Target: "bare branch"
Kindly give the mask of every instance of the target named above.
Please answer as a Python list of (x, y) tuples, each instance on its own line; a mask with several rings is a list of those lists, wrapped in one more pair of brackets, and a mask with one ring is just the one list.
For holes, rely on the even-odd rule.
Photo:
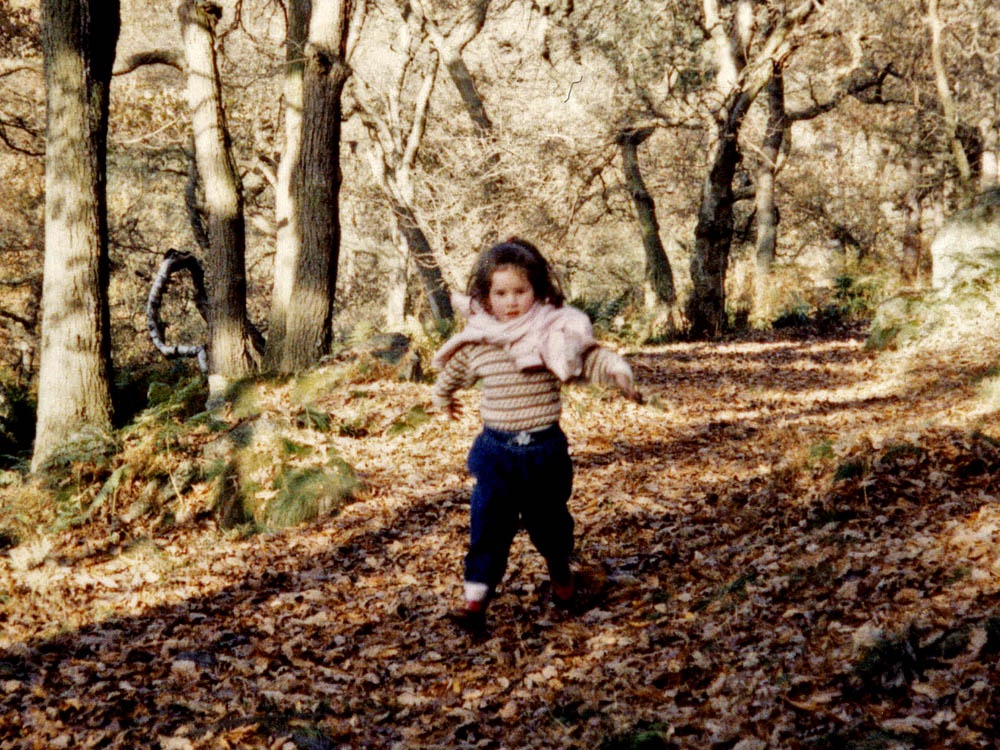
[(155, 65), (165, 65), (183, 71), (183, 54), (177, 50), (149, 50), (132, 55), (121, 62), (121, 66), (112, 71), (115, 76), (128, 74), (141, 67)]
[(209, 303), (204, 283), (204, 274), (201, 265), (194, 255), (171, 248), (165, 255), (151, 287), (147, 302), (146, 310), (147, 328), (154, 346), (166, 357), (196, 357), (201, 371), (207, 373), (208, 363), (206, 347), (202, 345), (168, 345), (164, 339), (164, 327), (160, 317), (163, 296), (174, 273), (186, 269), (190, 274), (195, 287), (195, 304), (203, 319), (208, 320), (208, 307)]
[(19, 61), (17, 62), (3, 63), (0, 67), (0, 78), (4, 78), (22, 72), (28, 72), (40, 75), (44, 74), (40, 64), (32, 64)]
[(0, 279), (0, 286), (10, 287), (31, 286), (35, 286), (39, 284), (40, 280), (37, 276), (30, 276), (26, 277), (13, 279)]
[(0, 140), (5, 146), (13, 151), (29, 156), (36, 157), (44, 156), (44, 150), (37, 150), (22, 146), (12, 141), (7, 132), (8, 127), (23, 131), (33, 138), (37, 139), (41, 136), (28, 126), (15, 122), (5, 121), (0, 118)]
[(832, 110), (845, 98), (849, 96), (861, 98), (861, 94), (875, 90), (875, 97), (865, 98), (865, 102), (872, 102), (883, 103), (884, 101), (878, 92), (887, 77), (891, 75), (899, 76), (891, 62), (880, 70), (870, 71), (866, 76), (857, 71), (846, 77), (840, 83), (840, 90), (825, 102), (817, 102), (812, 106), (786, 114), (790, 121), (810, 120)]
[(27, 330), (32, 331), (35, 329), (35, 322), (16, 314), (2, 308), (0, 308), (0, 318), (5, 318), (13, 321), (19, 324)]
[(404, 154), (401, 163), (408, 168), (412, 166), (416, 158), (417, 152), (425, 130), (430, 98), (435, 84), (437, 71), (437, 59), (436, 57), (425, 77), (419, 94), (416, 108), (414, 113), (412, 126), (408, 135)]

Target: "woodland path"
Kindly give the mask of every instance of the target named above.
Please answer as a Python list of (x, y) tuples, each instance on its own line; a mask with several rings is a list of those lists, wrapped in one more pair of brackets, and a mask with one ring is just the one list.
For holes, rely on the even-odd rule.
[[(521, 534), (515, 544), (506, 583), (490, 614), (491, 632), (475, 639), (456, 631), (444, 614), (458, 602), (469, 489), (463, 458), (476, 432), (475, 393), (465, 394), (467, 415), (457, 422), (433, 420), (401, 434), (329, 437), (366, 483), (359, 499), (334, 518), (279, 533), (241, 537), (222, 534), (199, 514), (173, 527), (87, 539), (86, 527), (62, 535), (31, 562), (0, 558), (0, 748), (42, 747), (189, 748), (655, 748), (990, 747), (1000, 709), (1000, 502), (1000, 419), (968, 410), (971, 387), (948, 371), (892, 383), (858, 337), (667, 345), (630, 356), (650, 403), (635, 406), (595, 387), (567, 389), (563, 423), (575, 454), (578, 557), (588, 585), (581, 611), (565, 614), (549, 605), (542, 563)], [(429, 399), (426, 385), (376, 382), (333, 390), (320, 407), (336, 415), (359, 405), (390, 417)]]

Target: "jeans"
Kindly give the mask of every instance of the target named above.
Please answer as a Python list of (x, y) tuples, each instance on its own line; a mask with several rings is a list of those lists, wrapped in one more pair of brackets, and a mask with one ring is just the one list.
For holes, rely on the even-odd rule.
[(551, 577), (560, 583), (570, 581), (569, 559), (573, 549), (573, 520), (566, 505), (572, 490), (573, 469), (565, 436), (558, 424), (537, 432), (511, 433), (485, 428), (475, 441), (469, 453), (467, 466), (476, 481), (471, 500), (470, 545), (465, 561), (465, 581), (487, 584), (491, 594), (504, 576), (513, 539), (522, 523), (535, 547), (546, 560)]

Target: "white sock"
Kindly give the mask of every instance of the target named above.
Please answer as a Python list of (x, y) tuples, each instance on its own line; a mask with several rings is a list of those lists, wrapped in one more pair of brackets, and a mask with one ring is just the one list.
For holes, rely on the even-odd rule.
[(468, 601), (482, 602), (486, 599), (489, 592), (489, 586), (485, 583), (470, 581), (464, 581), (464, 589), (465, 599)]

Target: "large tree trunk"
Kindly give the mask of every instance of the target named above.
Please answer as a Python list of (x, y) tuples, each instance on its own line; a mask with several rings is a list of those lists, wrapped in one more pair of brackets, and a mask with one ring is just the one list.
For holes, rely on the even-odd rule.
[(41, 8), (47, 100), (46, 195), (45, 245), (38, 408), (32, 470), (43, 469), (66, 443), (84, 437), (85, 431), (102, 441), (112, 426), (110, 331), (107, 293), (109, 276), (106, 182), (106, 141), (110, 82), (120, 25), (119, 4), (114, 0), (43, 0)]
[[(276, 289), (280, 294), (272, 311), (272, 322), (278, 322), (269, 346), (268, 365), (280, 371), (292, 372), (315, 364), (329, 349), (340, 245), (339, 194), (341, 182), (340, 165), (341, 95), (350, 71), (346, 61), (347, 39), (352, 6), (351, 0), (314, 0), (304, 54), (305, 63), (302, 75), (302, 113), (297, 148), (284, 155), (283, 162), (291, 159), (288, 217), (291, 221), (279, 247), (281, 255), (276, 271)], [(277, 278), (279, 271), (283, 274), (291, 273), (291, 281)]]
[(642, 176), (638, 158), (638, 146), (652, 134), (652, 128), (625, 131), (619, 134), (618, 141), (622, 154), (626, 186), (632, 198), (638, 218), (645, 254), (645, 278), (656, 302), (665, 306), (672, 306), (676, 300), (676, 293), (672, 271), (659, 234), (659, 227), (654, 200), (649, 193)]
[(231, 150), (230, 139), (221, 99), (221, 85), (214, 44), (214, 30), (222, 11), (214, 2), (202, 0), (183, 0), (178, 8), (187, 64), (187, 91), (194, 135), (197, 168), (203, 184), (210, 251), (206, 266), (210, 304), (209, 337), (210, 367), (210, 390), (214, 396), (220, 395), (229, 382), (254, 374), (259, 364), (259, 339), (248, 319), (246, 306), (245, 227), (242, 185)]
[(755, 198), (756, 220), (756, 243), (754, 285), (754, 318), (762, 322), (769, 319), (772, 312), (770, 301), (771, 274), (776, 255), (777, 233), (779, 218), (775, 195), (778, 160), (784, 139), (787, 122), (785, 110), (783, 75), (780, 66), (775, 64), (773, 76), (767, 85), (768, 122), (760, 153), (761, 163), (756, 176)]
[(733, 198), (732, 181), (741, 157), (737, 142), (739, 129), (749, 101), (741, 95), (735, 98), (728, 117), (720, 126), (709, 172), (703, 184), (695, 234), (695, 244), (690, 263), (692, 290), (687, 312), (692, 338), (716, 338), (727, 328), (725, 283), (733, 234)]

